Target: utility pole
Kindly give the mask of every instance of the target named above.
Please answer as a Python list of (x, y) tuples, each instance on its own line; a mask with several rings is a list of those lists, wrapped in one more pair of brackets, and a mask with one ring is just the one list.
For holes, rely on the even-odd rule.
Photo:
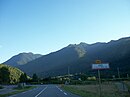
[(68, 79), (69, 82), (68, 83), (70, 84), (70, 67), (68, 65), (68, 75), (69, 81)]

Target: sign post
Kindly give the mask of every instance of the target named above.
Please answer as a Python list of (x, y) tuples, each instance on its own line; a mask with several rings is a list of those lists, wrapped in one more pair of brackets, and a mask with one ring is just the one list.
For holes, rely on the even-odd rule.
[(101, 81), (100, 74), (100, 70), (98, 68), (98, 72), (99, 82), (99, 93), (100, 97), (101, 97)]
[(119, 81), (120, 79), (120, 72), (119, 67), (117, 69), (118, 75)]
[(100, 74), (100, 70), (109, 69), (109, 64), (107, 63), (103, 63), (105, 64), (101, 63), (101, 60), (96, 60), (96, 64), (92, 64), (92, 69), (94, 70), (98, 70), (98, 74), (99, 82), (99, 94), (100, 96), (98, 97), (102, 97), (101, 88), (101, 81)]

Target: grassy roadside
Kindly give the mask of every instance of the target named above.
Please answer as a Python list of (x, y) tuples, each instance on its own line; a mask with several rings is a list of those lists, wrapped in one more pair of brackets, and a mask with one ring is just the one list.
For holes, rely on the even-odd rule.
[(62, 86), (63, 89), (72, 93), (78, 95), (82, 97), (99, 97), (95, 95), (98, 95), (96, 93), (92, 93), (87, 91), (83, 91), (78, 89), (75, 89), (73, 85), (73, 87), (71, 86)]
[[(63, 88), (63, 89), (72, 93), (78, 95), (82, 97), (99, 97), (99, 90), (98, 85), (65, 85), (61, 87)], [(118, 91), (118, 90), (115, 86), (114, 84), (108, 84), (110, 85), (104, 84), (102, 86), (102, 97), (121, 97), (121, 95)], [(130, 97), (126, 95), (127, 96), (122, 96), (125, 97)]]
[(20, 93), (26, 91), (30, 90), (34, 88), (36, 88), (36, 86), (27, 86), (25, 87), (23, 89), (15, 88), (13, 89), (17, 91), (15, 91), (10, 93), (4, 94), (0, 94), (0, 97), (5, 97), (9, 96)]
[(130, 90), (130, 82), (129, 81), (125, 81), (125, 83), (128, 89)]

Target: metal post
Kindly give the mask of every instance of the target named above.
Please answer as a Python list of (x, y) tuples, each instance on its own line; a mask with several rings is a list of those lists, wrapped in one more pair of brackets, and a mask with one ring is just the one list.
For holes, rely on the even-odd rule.
[(69, 66), (68, 67), (68, 77), (70, 75)]
[(118, 76), (119, 80), (120, 78), (120, 73), (119, 68), (117, 68)]
[(129, 74), (127, 74), (127, 79), (129, 79)]
[(98, 68), (98, 72), (99, 82), (99, 94), (100, 96), (99, 97), (103, 96), (101, 94), (101, 81), (100, 74), (100, 70)]
[(123, 81), (122, 80), (123, 90), (124, 92), (125, 90), (125, 85)]

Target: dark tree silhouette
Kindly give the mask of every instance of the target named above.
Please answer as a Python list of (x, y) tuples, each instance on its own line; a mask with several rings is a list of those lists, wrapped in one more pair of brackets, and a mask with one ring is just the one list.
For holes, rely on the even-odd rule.
[(9, 68), (3, 67), (1, 68), (0, 69), (0, 83), (2, 84), (6, 84), (10, 83), (10, 73), (8, 69)]
[(38, 82), (38, 76), (34, 73), (32, 78), (33, 82)]
[(26, 73), (22, 74), (21, 73), (20, 79), (19, 79), (21, 83), (23, 83), (27, 81), (27, 77)]

